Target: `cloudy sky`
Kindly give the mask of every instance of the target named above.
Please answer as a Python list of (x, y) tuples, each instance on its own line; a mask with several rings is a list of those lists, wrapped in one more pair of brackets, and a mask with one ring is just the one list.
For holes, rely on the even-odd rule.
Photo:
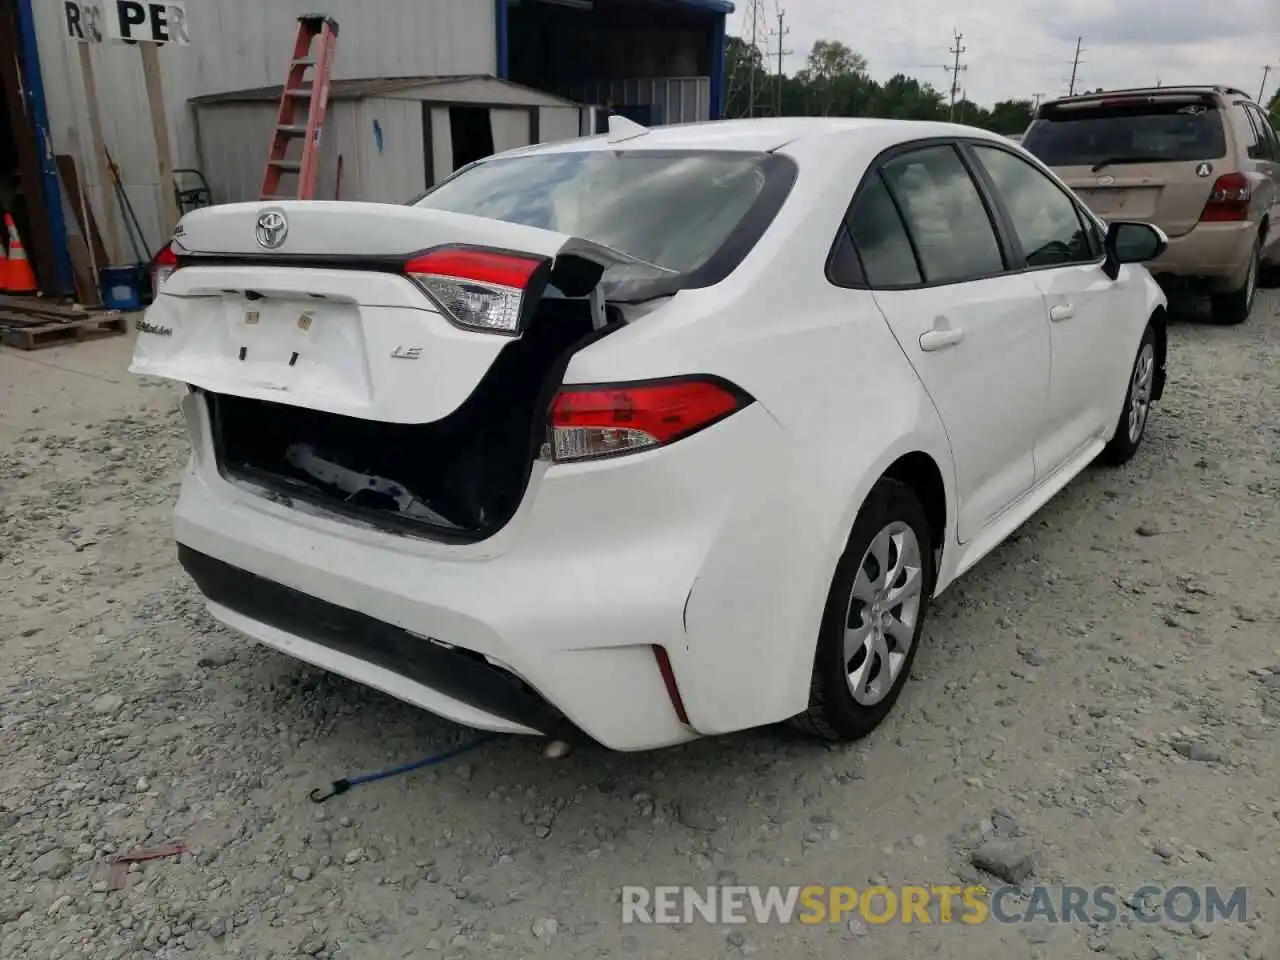
[[(783, 62), (788, 73), (803, 65), (803, 57), (815, 39), (839, 39), (867, 57), (872, 75), (882, 80), (900, 71), (931, 82), (940, 89), (950, 88), (950, 75), (942, 66), (951, 62), (954, 30), (964, 34), (961, 81), (971, 100), (986, 104), (1004, 98), (1065, 95), (1077, 37), (1084, 37), (1077, 86), (1088, 88), (1200, 82), (1227, 83), (1257, 95), (1265, 63), (1274, 64), (1267, 90), (1273, 93), (1280, 78), (1280, 0), (967, 0), (871, 0), (758, 0), (771, 29), (780, 6), (785, 12), (785, 47), (795, 52)], [(753, 0), (737, 0), (730, 31), (745, 36)], [(776, 51), (776, 38), (765, 41)]]

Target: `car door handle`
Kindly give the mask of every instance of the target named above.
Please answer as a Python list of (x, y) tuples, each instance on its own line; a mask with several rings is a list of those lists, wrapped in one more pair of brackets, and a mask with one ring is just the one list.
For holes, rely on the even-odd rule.
[(931, 352), (958, 344), (963, 340), (964, 334), (962, 330), (951, 328), (946, 329), (932, 329), (920, 335), (919, 342), (921, 349), (927, 352)]
[(1059, 304), (1051, 307), (1049, 311), (1049, 316), (1052, 322), (1057, 322), (1063, 321), (1073, 317), (1075, 313), (1073, 304)]

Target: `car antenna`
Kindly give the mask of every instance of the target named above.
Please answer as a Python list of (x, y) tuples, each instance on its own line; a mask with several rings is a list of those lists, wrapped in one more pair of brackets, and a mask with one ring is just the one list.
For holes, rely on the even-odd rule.
[(648, 128), (619, 114), (611, 114), (608, 119), (608, 130), (607, 143), (618, 143), (645, 135), (650, 132)]

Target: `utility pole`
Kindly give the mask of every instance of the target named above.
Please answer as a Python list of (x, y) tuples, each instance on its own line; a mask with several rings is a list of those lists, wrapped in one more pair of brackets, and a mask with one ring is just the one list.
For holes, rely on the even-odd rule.
[[(725, 117), (755, 116), (757, 99), (757, 74), (763, 66), (767, 72), (768, 56), (761, 51), (768, 46), (765, 26), (764, 0), (749, 0), (749, 4), (742, 12), (742, 27), (739, 36), (741, 47), (741, 56), (735, 56), (729, 70), (724, 110)], [(745, 110), (740, 108), (745, 86), (748, 99)]]
[(1272, 69), (1272, 65), (1268, 64), (1263, 66), (1263, 75), (1257, 101), (1260, 104), (1265, 105), (1263, 100), (1269, 75)]
[(1080, 58), (1082, 51), (1082, 37), (1078, 37), (1074, 58), (1072, 64), (1072, 70), (1069, 85), (1068, 96), (1074, 95), (1077, 77), (1078, 67), (1081, 62)]
[(1036, 92), (1032, 94), (1034, 102), (1033, 109), (1038, 110), (1039, 107), (1042, 100), (1045, 95), (1043, 92)]
[(954, 47), (948, 49), (953, 56), (953, 64), (945, 69), (953, 76), (950, 91), (950, 99), (949, 120), (954, 122), (957, 97), (960, 89), (960, 72), (967, 70), (969, 66), (961, 64), (960, 58), (968, 49), (962, 44), (963, 36), (958, 30), (954, 32)]
[(784, 82), (783, 63), (785, 55), (789, 55), (792, 51), (784, 49), (784, 39), (790, 32), (790, 28), (785, 26), (785, 10), (779, 8), (777, 15), (777, 25), (776, 29), (777, 43), (776, 55), (777, 59), (775, 107), (774, 116), (782, 116), (783, 104), (783, 86)]

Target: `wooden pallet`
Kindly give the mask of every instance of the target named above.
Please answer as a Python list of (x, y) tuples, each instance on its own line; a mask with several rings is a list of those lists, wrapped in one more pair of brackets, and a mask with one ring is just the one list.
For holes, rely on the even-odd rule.
[(77, 320), (55, 321), (41, 319), (34, 322), (29, 318), (20, 318), (17, 323), (13, 314), (5, 316), (0, 315), (0, 344), (22, 350), (30, 351), (95, 339), (126, 334), (129, 329), (128, 318), (122, 314), (83, 316)]

